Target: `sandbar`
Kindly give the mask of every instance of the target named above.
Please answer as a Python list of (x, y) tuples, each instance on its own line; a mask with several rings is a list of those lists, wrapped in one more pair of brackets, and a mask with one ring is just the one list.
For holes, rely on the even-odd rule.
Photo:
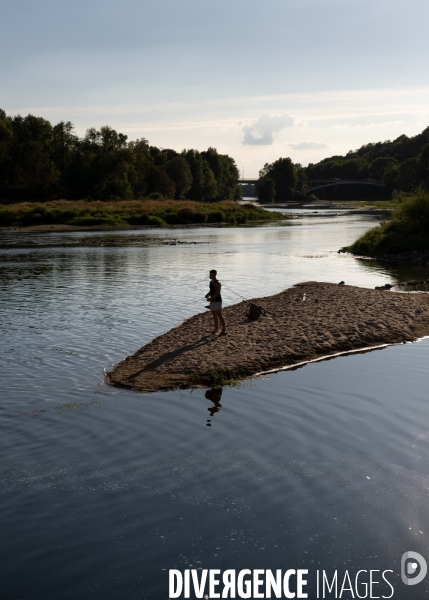
[(255, 322), (246, 317), (246, 303), (242, 302), (224, 308), (223, 313), (227, 327), (227, 336), (210, 335), (213, 329), (211, 313), (207, 312), (197, 314), (166, 333), (159, 336), (119, 363), (106, 376), (107, 383), (122, 386), (141, 392), (148, 392), (213, 385), (230, 379), (237, 380), (334, 355), (388, 344), (405, 343), (429, 335), (429, 294), (396, 292), (320, 282), (304, 282), (271, 296), (252, 299), (267, 311)]

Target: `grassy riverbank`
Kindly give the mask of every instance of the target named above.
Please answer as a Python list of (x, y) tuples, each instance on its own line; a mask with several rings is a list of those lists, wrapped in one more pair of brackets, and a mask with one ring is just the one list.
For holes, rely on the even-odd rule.
[(394, 210), (402, 205), (402, 200), (381, 200), (379, 201), (359, 201), (353, 202), (353, 206), (357, 208), (366, 208), (364, 209), (373, 208), (379, 210), (383, 210), (390, 211)]
[(384, 254), (394, 254), (418, 252), (424, 252), (429, 250), (429, 193), (421, 191), (415, 196), (400, 203), (393, 211), (391, 218), (380, 225), (368, 231), (351, 245), (342, 249), (344, 251), (367, 256), (378, 256)]
[(102, 226), (111, 227), (142, 226), (164, 226), (169, 225), (225, 223), (231, 225), (238, 225), (254, 222), (286, 219), (285, 215), (275, 212), (271, 212), (251, 204), (238, 204), (233, 201), (206, 203), (185, 200), (179, 201), (158, 199), (160, 200), (118, 201), (113, 202), (91, 201), (72, 201), (62, 200), (40, 203), (20, 203), (0, 206), (0, 226), (68, 225), (73, 226)]

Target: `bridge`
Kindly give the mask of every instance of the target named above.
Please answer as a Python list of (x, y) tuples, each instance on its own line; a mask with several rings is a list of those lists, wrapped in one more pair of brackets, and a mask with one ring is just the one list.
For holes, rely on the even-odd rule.
[[(363, 185), (371, 185), (381, 187), (385, 184), (380, 180), (370, 179), (350, 179), (330, 178), (328, 179), (321, 178), (317, 179), (313, 179), (302, 183), (306, 186), (304, 190), (306, 194), (317, 189), (333, 186), (342, 185), (358, 184)], [(236, 184), (243, 185), (254, 185), (258, 182), (258, 178), (246, 178), (244, 179), (238, 179)]]
[(246, 178), (244, 179), (238, 179), (237, 182), (240, 185), (244, 185), (248, 184), (250, 185), (254, 185), (257, 183), (258, 179), (259, 178)]
[(383, 182), (378, 180), (372, 179), (344, 179), (332, 178), (330, 179), (325, 179), (309, 180), (305, 183), (306, 187), (302, 189), (302, 194), (307, 195), (315, 191), (329, 187), (334, 187), (340, 185), (369, 185), (379, 187), (384, 187)]
[[(301, 182), (297, 191), (301, 193), (304, 196), (325, 188), (341, 186), (342, 185), (360, 185), (373, 186), (383, 188), (384, 186), (383, 181), (368, 178), (366, 179), (352, 179), (326, 178), (321, 178), (319, 179), (312, 179), (305, 182)], [(238, 185), (249, 185), (256, 186), (259, 178), (245, 178), (236, 180)], [(254, 188), (252, 193), (256, 193), (256, 188)]]
[(242, 178), (237, 180), (237, 184), (243, 186), (252, 186), (247, 188), (245, 191), (245, 195), (248, 197), (255, 197), (257, 196), (256, 189), (256, 185), (258, 181), (258, 178)]

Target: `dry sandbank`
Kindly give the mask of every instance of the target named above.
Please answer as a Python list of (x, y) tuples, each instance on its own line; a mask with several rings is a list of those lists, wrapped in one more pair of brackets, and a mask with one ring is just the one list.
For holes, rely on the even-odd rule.
[[(158, 337), (118, 364), (106, 375), (109, 383), (145, 392), (209, 385), (212, 378), (221, 375), (242, 378), (340, 353), (388, 344), (412, 341), (429, 334), (429, 294), (395, 292), (316, 282), (305, 282), (272, 296), (253, 299), (270, 313), (255, 321), (248, 320), (245, 315), (246, 304), (240, 303), (225, 308), (223, 312), (227, 326), (227, 336), (211, 336), (212, 320), (210, 313), (197, 314), (168, 332)], [(301, 299), (305, 291), (306, 301)]]

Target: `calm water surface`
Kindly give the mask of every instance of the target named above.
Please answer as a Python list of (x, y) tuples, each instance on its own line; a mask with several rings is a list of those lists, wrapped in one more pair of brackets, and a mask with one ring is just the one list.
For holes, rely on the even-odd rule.
[[(0, 366), (1, 372), (0, 437), (0, 599), (151, 599), (168, 597), (168, 568), (309, 569), (309, 597), (316, 598), (315, 570), (391, 569), (396, 598), (423, 598), (429, 593), (428, 583), (405, 587), (400, 581), (399, 561), (404, 551), (418, 551), (429, 560), (429, 435), (428, 378), (429, 341), (390, 347), (381, 351), (343, 357), (224, 388), (221, 395), (203, 389), (142, 395), (104, 385), (104, 370), (187, 317), (203, 310), (209, 268), (218, 268), (226, 305), (247, 297), (273, 294), (298, 282), (312, 280), (340, 282), (368, 287), (412, 279), (429, 280), (429, 268), (393, 267), (336, 253), (378, 220), (377, 216), (346, 212), (321, 211), (275, 227), (186, 229), (105, 233), (0, 233)], [(392, 593), (379, 585), (379, 595)]]

